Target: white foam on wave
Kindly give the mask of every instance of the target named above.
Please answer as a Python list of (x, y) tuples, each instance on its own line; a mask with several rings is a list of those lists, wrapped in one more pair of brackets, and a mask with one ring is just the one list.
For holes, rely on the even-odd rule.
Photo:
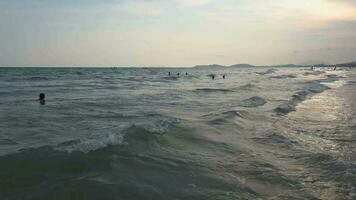
[(117, 145), (122, 145), (126, 144), (124, 141), (124, 136), (126, 136), (122, 133), (118, 133), (116, 134), (110, 133), (112, 134), (105, 134), (96, 136), (91, 138), (81, 139), (77, 141), (70, 144), (65, 145), (61, 145), (55, 148), (56, 150), (60, 151), (64, 151), (69, 153), (76, 152), (80, 152), (87, 153), (93, 151), (110, 146)]
[(139, 120), (138, 120), (131, 124), (131, 127), (139, 127), (144, 129), (149, 132), (154, 133), (164, 133), (170, 130), (174, 125), (178, 124), (181, 120), (180, 118), (174, 117), (168, 115), (164, 115), (155, 113), (151, 113), (149, 114), (145, 114), (144, 117)]
[(147, 121), (136, 122), (123, 128), (119, 131), (115, 133), (111, 133), (101, 134), (95, 135), (88, 138), (80, 139), (75, 141), (64, 143), (54, 148), (59, 151), (64, 151), (69, 153), (76, 152), (81, 152), (86, 153), (111, 146), (118, 145), (125, 145), (129, 144), (125, 140), (125, 136), (130, 133), (136, 128), (142, 128), (138, 131), (143, 131), (145, 132), (162, 134), (167, 132), (173, 127), (171, 126), (181, 121), (177, 118), (151, 114), (146, 116), (150, 119)]

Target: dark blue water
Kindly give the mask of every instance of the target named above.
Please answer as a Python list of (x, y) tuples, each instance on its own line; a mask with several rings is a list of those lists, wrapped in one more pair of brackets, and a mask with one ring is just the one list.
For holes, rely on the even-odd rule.
[[(158, 68), (0, 68), (0, 199), (352, 199), (356, 197), (356, 160), (355, 141), (356, 137), (355, 98), (356, 90), (355, 71), (347, 70), (329, 71), (325, 69), (314, 71), (303, 68), (231, 68), (215, 70)], [(38, 100), (39, 93), (46, 93), (46, 100), (43, 106)], [(212, 80), (209, 74), (215, 74), (216, 78)]]

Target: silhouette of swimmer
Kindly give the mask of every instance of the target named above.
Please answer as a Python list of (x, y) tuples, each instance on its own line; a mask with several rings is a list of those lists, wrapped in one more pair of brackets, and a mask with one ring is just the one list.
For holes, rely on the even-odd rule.
[(171, 76), (171, 72), (168, 72), (168, 75)]
[(179, 74), (181, 73), (177, 73), (177, 76), (181, 75)]
[(222, 79), (225, 79), (225, 75), (226, 77), (225, 73), (222, 77), (224, 78)]
[(45, 94), (44, 93), (40, 93), (39, 96), (39, 100), (41, 105), (45, 105)]
[(186, 71), (185, 75), (187, 76), (188, 74)]
[(215, 75), (212, 75), (212, 79), (214, 80), (215, 79)]

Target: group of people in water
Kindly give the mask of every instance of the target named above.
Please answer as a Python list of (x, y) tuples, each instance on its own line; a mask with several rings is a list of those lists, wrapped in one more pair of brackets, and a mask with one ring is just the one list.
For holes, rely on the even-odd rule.
[[(46, 101), (45, 100), (45, 95), (44, 93), (40, 93), (39, 95), (39, 99), (38, 99), (41, 105), (45, 105)], [(209, 76), (214, 80), (216, 76), (215, 74), (210, 74)], [(224, 79), (226, 78), (226, 74), (223, 74), (222, 77)], [(168, 76), (171, 76), (172, 75), (171, 72), (168, 72)], [(176, 75), (179, 77), (180, 75), (179, 71)], [(185, 74), (187, 76), (189, 75), (187, 71)]]
[[(215, 74), (211, 74), (209, 75), (212, 79), (213, 80), (214, 80), (216, 76)], [(226, 74), (223, 74), (222, 77), (224, 80), (226, 78)], [(172, 75), (171, 72), (168, 72), (168, 76), (171, 76)], [(179, 71), (176, 75), (179, 77), (180, 75)], [(187, 77), (189, 75), (187, 71), (185, 74)]]
[[(313, 66), (311, 66), (311, 70), (314, 70), (316, 68)], [(334, 65), (333, 70), (336, 70), (338, 68), (335, 66)]]
[[(171, 76), (171, 72), (168, 72), (168, 76)], [(180, 75), (179, 71), (176, 75), (179, 77)], [(185, 75), (188, 76), (189, 75), (186, 71)]]
[[(337, 70), (337, 66), (333, 65), (335, 66), (332, 65), (331, 66), (327, 66), (326, 65), (327, 69), (331, 69), (330, 68), (334, 70)], [(311, 66), (310, 69), (313, 70), (317, 68), (315, 66)], [(349, 69), (351, 69), (354, 67), (350, 65), (349, 67), (348, 65)], [(344, 66), (342, 67), (346, 67), (348, 66)]]
[[(213, 80), (214, 80), (216, 76), (215, 74), (211, 74), (209, 75), (212, 79)], [(222, 78), (225, 79), (226, 77), (225, 73), (224, 75), (223, 73)]]

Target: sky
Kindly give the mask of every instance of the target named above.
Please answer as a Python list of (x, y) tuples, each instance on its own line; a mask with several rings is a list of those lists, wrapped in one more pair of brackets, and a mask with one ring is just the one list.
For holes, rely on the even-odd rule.
[(246, 63), (260, 65), (268, 65), (294, 63), (299, 64), (327, 63), (329, 64), (356, 61), (356, 0), (59, 0), (0, 0), (0, 66), (6, 67), (15, 66), (54, 67), (68, 66), (83, 67), (116, 67), (145, 66), (188, 67), (200, 64), (215, 64), (230, 65), (240, 63)]

